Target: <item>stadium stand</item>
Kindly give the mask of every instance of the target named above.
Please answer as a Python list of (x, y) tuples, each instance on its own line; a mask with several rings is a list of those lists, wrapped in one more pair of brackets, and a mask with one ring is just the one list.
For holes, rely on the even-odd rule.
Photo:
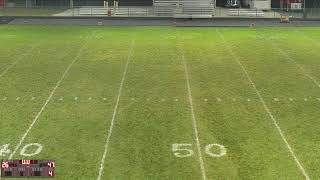
[(176, 17), (177, 18), (181, 17), (186, 18), (186, 17), (195, 18), (207, 18), (212, 17), (214, 8), (212, 1), (206, 0), (179, 0), (181, 1), (173, 0), (155, 0), (153, 5), (154, 9), (154, 14), (158, 16)]
[(82, 15), (108, 15), (108, 8), (102, 7), (83, 7), (79, 9), (79, 14)]
[(232, 16), (245, 16), (260, 17), (264, 17), (265, 13), (261, 10), (255, 9), (229, 9), (229, 15)]
[(116, 8), (112, 7), (106, 8), (108, 7), (81, 7), (79, 10), (79, 15), (88, 16), (122, 16), (126, 17), (131, 16), (147, 16), (152, 15), (152, 8), (144, 7), (120, 7)]
[(111, 6), (107, 7), (88, 7), (84, 6), (79, 9), (79, 15), (90, 16), (99, 16), (103, 15), (105, 16), (109, 15), (116, 16), (151, 16), (164, 17), (187, 18), (211, 18), (213, 15), (214, 6), (210, 1), (206, 0), (182, 0), (178, 1), (174, 0), (155, 0), (153, 7), (137, 7), (133, 6), (129, 7), (115, 7), (117, 8)]

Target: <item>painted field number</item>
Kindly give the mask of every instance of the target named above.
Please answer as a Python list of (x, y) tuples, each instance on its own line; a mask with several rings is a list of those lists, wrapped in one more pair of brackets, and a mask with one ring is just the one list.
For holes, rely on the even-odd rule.
[[(28, 157), (37, 155), (38, 154), (42, 151), (42, 147), (43, 148), (41, 144), (37, 143), (31, 143), (33, 144), (28, 144), (22, 148), (21, 152), (20, 150), (20, 155)], [(34, 147), (37, 148), (33, 151), (35, 152), (31, 152), (27, 153), (28, 151), (28, 149), (32, 148), (30, 147)]]
[(10, 154), (11, 152), (11, 150), (9, 148), (10, 144), (5, 144), (1, 146), (0, 147), (0, 156), (5, 156), (6, 154)]
[[(194, 155), (194, 153), (192, 149), (192, 144), (172, 144), (172, 151), (175, 156), (181, 158), (189, 157), (193, 155)], [(223, 145), (217, 144), (209, 144), (205, 146), (205, 150), (204, 148), (206, 154), (212, 157), (214, 157), (218, 158), (226, 155), (227, 152), (225, 147)]]
[[(217, 144), (210, 144), (205, 147), (205, 151), (209, 156), (216, 157), (221, 157), (225, 155), (226, 155), (226, 149), (223, 145)], [(217, 151), (213, 151), (213, 149), (215, 150)]]
[[(32, 144), (28, 144), (23, 147), (20, 152), (20, 155), (28, 157), (37, 155), (38, 154), (42, 152), (43, 146), (41, 144), (37, 143), (30, 143)], [(5, 144), (0, 146), (0, 157), (2, 156), (6, 156), (10, 154), (11, 152), (11, 150), (9, 148), (10, 144)]]
[(173, 151), (175, 156), (178, 157), (188, 157), (193, 155), (194, 153), (192, 149), (191, 150), (192, 144), (173, 144), (172, 147), (172, 151)]

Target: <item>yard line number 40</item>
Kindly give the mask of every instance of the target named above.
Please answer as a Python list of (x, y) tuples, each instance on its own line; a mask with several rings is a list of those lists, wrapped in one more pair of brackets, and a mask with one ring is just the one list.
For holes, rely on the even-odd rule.
[[(179, 158), (184, 158), (189, 157), (194, 155), (194, 151), (192, 149), (192, 144), (172, 144), (172, 151), (175, 156)], [(226, 149), (223, 145), (217, 144), (209, 144), (205, 146), (205, 150), (204, 148), (206, 154), (212, 157), (214, 157), (218, 158), (226, 155)]]
[[(20, 153), (21, 156), (29, 157), (34, 156), (38, 154), (42, 151), (43, 147), (41, 144), (37, 143), (26, 144), (21, 150)], [(6, 156), (10, 154), (11, 152), (10, 147), (9, 149), (10, 144), (3, 144), (5, 145), (0, 145), (0, 157), (2, 156)]]

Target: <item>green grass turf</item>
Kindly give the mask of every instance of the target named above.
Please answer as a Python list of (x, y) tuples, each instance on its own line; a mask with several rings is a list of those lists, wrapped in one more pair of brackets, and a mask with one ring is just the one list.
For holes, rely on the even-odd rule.
[[(5, 72), (0, 78), (0, 147), (5, 144), (10, 144), (9, 148), (13, 150), (36, 116), (70, 63), (77, 57), (77, 60), (70, 69), (13, 158), (18, 159), (53, 159), (56, 164), (56, 179), (62, 180), (79, 179), (97, 179), (105, 143), (118, 93), (120, 83), (128, 56), (131, 61), (126, 75), (104, 166), (102, 179), (202, 179), (198, 153), (188, 96), (183, 56), (187, 64), (202, 156), (207, 179), (305, 179), (249, 81), (237, 61), (241, 62), (275, 118), (297, 157), (311, 179), (319, 179), (320, 169), (319, 99), (320, 65), (319, 61), (320, 35), (320, 28), (259, 28), (255, 29), (239, 28), (202, 28), (140, 27), (98, 27), (56, 26), (0, 26), (0, 73)], [(182, 158), (177, 158), (172, 150), (172, 144), (192, 144), (193, 156)], [(39, 154), (31, 157), (20, 156), (21, 149), (29, 143), (39, 143), (44, 147)], [(205, 150), (206, 145), (215, 143), (223, 145), (227, 151), (226, 155), (221, 157), (210, 157)], [(0, 159), (7, 159), (10, 154), (3, 153)], [(210, 152), (219, 153), (219, 149), (213, 148)], [(30, 148), (26, 153), (30, 153), (36, 149)]]

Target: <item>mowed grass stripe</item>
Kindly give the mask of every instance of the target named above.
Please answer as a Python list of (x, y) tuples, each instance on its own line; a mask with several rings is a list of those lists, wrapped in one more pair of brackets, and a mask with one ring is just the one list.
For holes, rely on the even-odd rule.
[[(11, 50), (6, 50), (10, 52), (6, 52), (6, 56), (2, 57), (1, 55), (0, 60), (1, 58), (0, 65), (0, 71), (2, 75), (3, 73), (2, 77), (5, 74), (4, 71), (8, 71), (8, 67), (12, 66), (14, 66), (10, 64), (14, 64), (18, 63), (15, 61), (21, 61), (18, 59), (21, 59), (21, 56), (26, 56), (26, 53), (27, 55), (29, 50), (34, 48), (34, 47), (33, 43), (30, 47), (24, 47), (27, 49), (23, 49), (20, 47), (15, 47), (17, 46), (11, 47), (10, 46)], [(8, 41), (4, 41), (5, 43)], [(15, 57), (14, 59), (11, 57)], [(16, 50), (19, 49), (18, 51)], [(11, 60), (13, 61), (10, 61)]]
[(279, 54), (285, 58), (290, 61), (296, 66), (298, 67), (298, 68), (303, 74), (304, 75), (312, 81), (316, 86), (320, 88), (320, 84), (317, 79), (315, 79), (310, 73), (306, 71), (304, 67), (300, 64), (284, 50), (280, 47), (277, 44), (277, 42), (271, 41), (269, 41), (272, 45), (274, 49), (275, 50), (279, 52)]
[[(293, 47), (298, 46), (293, 52), (301, 52), (306, 48), (298, 44), (302, 44), (305, 46), (309, 47), (310, 49), (305, 51), (303, 54), (304, 56), (308, 56), (313, 54), (319, 58), (318, 51), (315, 51), (314, 46), (315, 44), (315, 46), (320, 48), (320, 44), (318, 44), (315, 40), (310, 38), (301, 32), (297, 30), (292, 33), (288, 32), (287, 37), (286, 35), (283, 39), (284, 39), (288, 41), (292, 41), (294, 38), (297, 42), (293, 42), (289, 49), (288, 47), (284, 48), (279, 46), (278, 44), (282, 45), (282, 39), (276, 39), (274, 41), (270, 41), (274, 47), (274, 49), (278, 51), (281, 55), (282, 56), (293, 63), (306, 77), (318, 87), (320, 88), (320, 83), (318, 79), (313, 76), (313, 72), (306, 68), (305, 66), (309, 59), (315, 59), (313, 58), (303, 58), (303, 61), (299, 61), (299, 59), (295, 59), (300, 57), (302, 55), (299, 53), (296, 56), (296, 53), (291, 54), (292, 48)], [(319, 69), (320, 66), (316, 65), (316, 69), (317, 67)], [(298, 36), (293, 38), (291, 38), (296, 35)], [(299, 49), (299, 45), (302, 48), (300, 49)]]
[[(43, 111), (44, 111), (48, 104), (51, 100), (54, 94), (59, 87), (61, 83), (65, 78), (69, 71), (73, 65), (79, 58), (82, 52), (82, 51), (86, 46), (86, 41), (85, 43), (84, 41), (82, 46), (71, 62), (67, 67), (61, 77), (57, 82), (55, 86), (51, 92), (50, 93), (48, 97), (38, 113), (37, 114), (28, 128), (25, 132), (20, 139), (18, 143), (15, 147), (12, 153), (10, 154), (9, 159), (12, 159), (21, 146), (27, 136), (34, 126), (36, 122), (37, 122)], [(88, 38), (90, 38), (89, 36)]]
[[(242, 71), (222, 43), (218, 33), (215, 33), (215, 29), (180, 29), (183, 35), (186, 56), (190, 63), (190, 71), (192, 75), (191, 81), (193, 85), (192, 89), (194, 93), (196, 111), (199, 121), (199, 129), (202, 149), (206, 166), (208, 179), (217, 179), (221, 178), (232, 179), (267, 179), (280, 178), (301, 179), (302, 176), (298, 170), (294, 161), (288, 157), (288, 152), (271, 121), (265, 121), (269, 118), (262, 106), (261, 103), (245, 77)], [(206, 148), (208, 144), (219, 144), (225, 146), (227, 152), (225, 156), (219, 157), (213, 157), (209, 155)], [(218, 148), (212, 148), (209, 152), (219, 154), (222, 150)], [(235, 36), (241, 33), (246, 29), (237, 29)], [(252, 32), (246, 32), (248, 35)]]
[(186, 80), (188, 95), (189, 103), (190, 107), (191, 115), (192, 122), (195, 136), (195, 140), (197, 148), (197, 150), (199, 158), (199, 162), (202, 175), (202, 179), (206, 180), (207, 179), (206, 174), (205, 165), (203, 159), (202, 153), (201, 146), (198, 129), (197, 121), (194, 110), (193, 103), (193, 99), (191, 89), (189, 74), (188, 68), (187, 61), (185, 58), (184, 52), (182, 48), (182, 59), (184, 67), (185, 72)]
[(302, 73), (312, 81), (316, 86), (320, 88), (320, 83), (317, 81), (319, 80), (317, 80), (307, 72), (306, 71), (304, 67), (299, 64), (283, 50), (275, 45), (275, 48), (278, 49), (278, 50), (282, 56), (283, 56), (292, 62), (300, 69)]
[[(1, 46), (0, 53), (0, 71), (5, 68), (8, 64), (14, 62), (12, 61), (6, 61), (9, 60), (14, 60), (18, 58), (23, 54), (24, 54), (34, 46), (35, 41), (36, 40), (31, 37), (27, 36), (22, 37), (14, 33), (15, 29), (15, 28), (11, 27), (13, 28), (0, 27), (0, 34), (1, 32), (0, 40), (3, 44), (3, 46)], [(15, 59), (12, 58), (15, 57)]]
[[(26, 139), (24, 144), (37, 142), (43, 145), (43, 152), (33, 157), (39, 159), (54, 159), (56, 163), (56, 174), (59, 179), (69, 180), (70, 179), (95, 179), (98, 175), (98, 171), (101, 158), (104, 149), (106, 128), (110, 126), (110, 121), (106, 121), (106, 117), (112, 117), (112, 112), (115, 102), (119, 85), (127, 57), (128, 51), (130, 45), (129, 38), (133, 35), (128, 35), (127, 31), (123, 32), (120, 28), (96, 29), (97, 33), (95, 37), (88, 42), (87, 48), (84, 50), (83, 54), (70, 70), (67, 77), (62, 83), (60, 88), (58, 88), (53, 98), (35, 126)], [(60, 101), (60, 97), (71, 97), (71, 99), (66, 98)], [(77, 101), (72, 97), (78, 97)], [(92, 100), (87, 99), (92, 96)], [(20, 159), (24, 156), (18, 156)], [(108, 41), (108, 46), (105, 45)]]
[[(287, 53), (302, 65), (306, 71), (316, 77), (319, 66), (317, 55), (313, 49), (313, 44), (289, 29), (266, 29), (269, 31), (257, 31), (263, 38), (256, 40), (252, 39), (249, 41), (254, 41), (256, 50), (248, 61), (248, 68), (256, 70), (250, 72), (258, 79), (259, 87), (262, 87), (264, 96), (270, 97), (270, 95), (280, 97), (282, 103), (267, 102), (274, 114), (278, 118), (280, 125), (287, 135), (288, 139), (306, 168), (311, 179), (316, 179), (319, 172), (318, 168), (319, 164), (319, 146), (317, 142), (320, 137), (317, 132), (319, 127), (317, 126), (319, 117), (318, 109), (320, 104), (316, 99), (319, 93), (319, 88), (309, 78), (305, 76), (297, 66), (289, 60), (282, 56), (278, 51), (274, 51), (271, 43), (265, 43), (264, 39), (270, 38), (272, 40)], [(251, 58), (259, 56), (264, 51), (270, 51), (270, 53), (265, 55), (270, 59), (265, 65), (256, 63), (253, 67), (255, 60)], [(291, 97), (296, 103), (290, 103), (283, 101), (285, 97)], [(248, 46), (249, 50), (252, 46)], [(270, 73), (270, 76), (265, 75)], [(247, 51), (243, 49), (241, 51)]]
[(0, 72), (0, 79), (3, 76), (12, 68), (20, 61), (24, 58), (26, 57), (33, 52), (33, 51), (37, 45), (38, 44), (34, 44), (28, 51), (17, 57), (17, 59), (15, 61), (11, 63), (6, 67), (5, 68), (4, 70)]
[(222, 33), (218, 30), (217, 30), (224, 44), (232, 56), (234, 60), (238, 63), (241, 68), (246, 76), (252, 87), (255, 91), (261, 102), (265, 110), (266, 111), (273, 122), (280, 135), (287, 147), (292, 157), (297, 164), (302, 174), (304, 175), (305, 179), (309, 180), (310, 178), (302, 164), (296, 155), (293, 149), (289, 143), (288, 143), (287, 139), (279, 125), (276, 119), (273, 115), (271, 111), (267, 105), (259, 90), (257, 88), (251, 77), (246, 69), (240, 61), (237, 56), (230, 47), (231, 46), (228, 46), (226, 41)]
[(125, 179), (129, 177), (132, 179), (198, 179), (202, 177), (199, 164), (197, 153), (185, 158), (175, 156), (176, 152), (184, 156), (185, 151), (172, 151), (173, 144), (189, 144), (188, 148), (196, 153), (196, 145), (194, 141), (194, 133), (190, 119), (191, 115), (188, 103), (188, 98), (186, 87), (184, 68), (181, 58), (177, 44), (177, 35), (174, 28), (146, 27), (138, 27), (134, 29), (137, 35), (134, 55), (128, 73), (119, 107), (123, 107), (132, 102), (134, 103), (119, 114), (116, 122), (114, 126), (113, 139), (110, 143), (108, 157), (106, 160), (105, 169), (102, 179)]
[[(67, 66), (74, 55), (79, 50), (76, 43), (71, 46), (72, 36), (66, 37), (63, 35), (53, 35), (46, 31), (45, 32), (48, 41), (37, 47), (29, 56), (24, 58), (22, 63), (18, 63), (7, 75), (0, 78), (0, 111), (1, 117), (0, 126), (8, 131), (1, 131), (0, 134), (1, 138), (0, 145), (6, 144), (10, 144), (11, 152), (21, 136), (29, 126), (39, 110), (42, 106), (57, 81), (61, 76)], [(34, 27), (37, 31), (32, 30), (31, 32), (28, 26), (22, 27), (14, 27), (22, 32), (26, 32), (30, 33), (41, 34), (43, 29), (38, 29)], [(6, 158), (11, 154), (5, 154), (1, 157)], [(68, 33), (68, 30), (61, 28), (64, 32)], [(30, 43), (37, 43), (39, 39), (35, 39), (35, 41)], [(58, 36), (63, 37), (63, 40), (59, 40)], [(9, 58), (14, 60), (15, 56)], [(49, 37), (47, 33), (51, 34)], [(78, 33), (74, 33), (75, 36)], [(43, 53), (39, 53), (40, 50)]]
[[(270, 50), (272, 46), (271, 42), (266, 44), (262, 37), (257, 40), (247, 37), (248, 41), (248, 51), (254, 45), (257, 51), (251, 54), (251, 56), (246, 59), (246, 57), (242, 55), (240, 56), (250, 69), (255, 68), (255, 71), (250, 70), (257, 80), (258, 86), (264, 88), (261, 88), (265, 96), (270, 97), (281, 97), (282, 101), (286, 97), (290, 97), (296, 99), (299, 97), (311, 97), (317, 94), (318, 88), (306, 77), (300, 71), (293, 63), (282, 56), (279, 52)], [(309, 176), (314, 175), (314, 170), (311, 164), (317, 164), (317, 162), (312, 160), (317, 153), (308, 153), (308, 147), (316, 146), (316, 144), (312, 145), (313, 138), (308, 139), (313, 133), (315, 129), (307, 126), (307, 124), (313, 122), (317, 116), (313, 112), (317, 105), (316, 102), (303, 103), (303, 98), (302, 101), (297, 103), (289, 103), (284, 106), (284, 103), (276, 103), (268, 101), (268, 105), (272, 110), (274, 114), (278, 118), (280, 125), (285, 132), (291, 145), (293, 146), (299, 157), (308, 171)], [(259, 64), (253, 57), (258, 57), (258, 54), (262, 54), (262, 50), (269, 53), (264, 55), (267, 61)], [(269, 38), (276, 41), (284, 35), (277, 33), (273, 33), (273, 35), (269, 34), (263, 38)], [(241, 53), (243, 54), (249, 53), (241, 47), (238, 52), (245, 51)], [(270, 74), (268, 78), (263, 74), (268, 74), (268, 70)], [(256, 42), (255, 44), (251, 43), (254, 41)], [(244, 35), (243, 38), (247, 38)], [(262, 36), (266, 34), (263, 33)]]
[(125, 82), (127, 71), (134, 51), (134, 48), (135, 40), (132, 40), (129, 50), (127, 60), (122, 76), (120, 84), (116, 101), (113, 112), (111, 122), (107, 135), (106, 142), (104, 148), (104, 152), (101, 159), (98, 177), (97, 176), (97, 180), (100, 180), (103, 174), (104, 167), (105, 165), (105, 161), (108, 151), (109, 144), (111, 140), (114, 123), (116, 119), (116, 116), (118, 112), (119, 101), (120, 101), (123, 85)]
[(298, 28), (293, 32), (298, 32), (296, 33), (300, 35), (298, 36), (301, 36), (306, 39), (310, 41), (314, 44), (318, 45), (319, 47), (320, 43), (318, 38), (317, 40), (315, 37), (310, 36), (308, 32), (300, 31), (302, 30)]

